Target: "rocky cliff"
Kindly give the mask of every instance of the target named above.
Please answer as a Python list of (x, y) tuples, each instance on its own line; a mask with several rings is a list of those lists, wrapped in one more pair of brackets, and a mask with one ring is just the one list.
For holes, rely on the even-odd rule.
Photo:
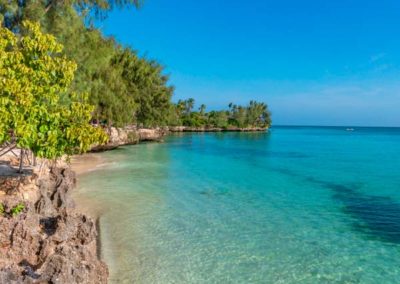
[(75, 211), (73, 201), (70, 196), (70, 192), (75, 185), (75, 174), (67, 167), (38, 171), (34, 169), (23, 176), (0, 176), (0, 283), (106, 283), (108, 276), (107, 266), (98, 257), (96, 224), (93, 220)]
[(177, 126), (161, 128), (138, 128), (135, 126), (126, 126), (128, 127), (120, 128), (112, 127), (105, 129), (109, 137), (109, 141), (105, 145), (95, 146), (90, 150), (93, 152), (111, 150), (123, 145), (128, 145), (137, 144), (143, 141), (153, 141), (160, 142), (168, 132), (258, 132), (267, 131), (269, 128), (255, 127), (242, 128), (234, 127), (223, 128), (209, 127), (197, 127)]
[(92, 150), (93, 152), (100, 151), (111, 150), (123, 145), (128, 145), (137, 144), (143, 141), (161, 141), (167, 132), (165, 129), (159, 128), (148, 129), (146, 128), (138, 128), (134, 126), (126, 126), (128, 127), (120, 128), (112, 127), (105, 129), (109, 137), (109, 140), (107, 144), (93, 147)]

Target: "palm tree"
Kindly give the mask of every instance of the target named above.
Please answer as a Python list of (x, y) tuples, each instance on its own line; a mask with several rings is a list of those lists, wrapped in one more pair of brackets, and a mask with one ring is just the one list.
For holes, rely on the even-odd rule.
[(189, 115), (190, 115), (192, 109), (193, 109), (195, 101), (193, 98), (189, 98), (186, 102), (186, 114)]
[(199, 109), (200, 114), (203, 116), (205, 115), (206, 105), (204, 104), (202, 104)]

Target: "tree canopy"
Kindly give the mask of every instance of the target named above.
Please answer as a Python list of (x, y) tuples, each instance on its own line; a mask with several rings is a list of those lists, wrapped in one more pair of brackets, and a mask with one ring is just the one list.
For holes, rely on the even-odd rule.
[(87, 18), (93, 16), (100, 18), (106, 17), (107, 13), (116, 8), (128, 8), (133, 7), (137, 8), (141, 6), (142, 2), (141, 0), (10, 0), (0, 0), (0, 22), (4, 22), (7, 27), (12, 28), (18, 28), (24, 20), (40, 21), (46, 18), (54, 12), (65, 10), (67, 8), (73, 8), (82, 15)]
[(255, 127), (268, 128), (271, 124), (271, 114), (266, 104), (261, 102), (252, 101), (246, 106), (240, 106), (230, 103), (228, 110), (206, 112), (206, 105), (202, 104), (199, 108), (199, 111), (192, 111), (194, 107), (195, 101), (192, 97), (186, 100), (179, 100), (172, 108), (170, 119), (170, 125), (179, 125), (194, 127), (213, 127), (224, 128), (231, 127), (244, 128)]
[(0, 144), (7, 142), (15, 143), (19, 148), (32, 151), (35, 156), (52, 159), (68, 154), (87, 151), (93, 144), (106, 142), (107, 138), (101, 128), (94, 127), (90, 123), (93, 106), (89, 105), (85, 95), (71, 92), (69, 88), (77, 66), (74, 62), (67, 59), (62, 53), (62, 47), (52, 35), (41, 33), (39, 25), (26, 21), (21, 24), (21, 37), (4, 28), (0, 28)]
[(87, 15), (93, 15), (97, 11), (103, 13), (115, 8), (136, 7), (140, 6), (140, 1), (134, 0), (123, 1), (95, 0), (80, 0), (62, 1), (58, 0), (38, 1), (26, 0), (13, 2), (0, 0), (0, 12), (4, 17), (3, 25), (16, 33), (20, 32), (22, 20), (39, 21), (45, 32), (53, 34), (64, 47), (65, 54), (79, 65), (71, 88), (76, 91), (89, 93), (89, 102), (95, 106), (94, 120), (106, 125), (121, 126), (129, 124), (136, 124), (146, 126), (166, 125), (168, 113), (170, 109), (173, 87), (168, 84), (168, 76), (164, 73), (164, 68), (157, 62), (140, 56), (133, 49), (121, 47), (113, 38), (104, 37), (100, 31), (87, 22)]

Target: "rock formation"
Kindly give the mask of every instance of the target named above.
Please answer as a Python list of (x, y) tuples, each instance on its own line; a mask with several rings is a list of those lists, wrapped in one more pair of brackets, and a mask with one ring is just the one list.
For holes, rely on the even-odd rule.
[(176, 126), (161, 128), (138, 128), (135, 126), (126, 126), (128, 127), (120, 128), (112, 127), (105, 129), (109, 137), (109, 140), (107, 144), (98, 146), (94, 146), (90, 151), (94, 152), (110, 150), (114, 149), (120, 146), (127, 145), (137, 144), (143, 141), (155, 141), (157, 142), (162, 141), (163, 137), (169, 132), (260, 132), (267, 131), (269, 128), (255, 127), (242, 128), (234, 127), (223, 128), (209, 127), (198, 127)]
[(112, 127), (105, 129), (109, 137), (109, 140), (107, 144), (93, 147), (92, 150), (93, 152), (100, 151), (111, 150), (123, 145), (128, 145), (137, 144), (142, 141), (162, 141), (162, 138), (165, 136), (166, 132), (164, 129), (160, 128), (146, 129), (148, 128), (138, 128), (134, 126), (126, 126), (128, 127), (120, 128)]
[[(108, 271), (106, 264), (99, 260), (97, 253), (97, 235), (95, 222), (87, 217), (74, 211), (74, 205), (69, 193), (75, 185), (75, 174), (68, 168), (54, 168), (39, 176), (36, 171), (24, 176), (0, 177), (0, 201), (2, 208), (0, 219), (0, 283), (107, 283)], [(24, 206), (22, 212), (14, 214), (10, 212), (20, 204)]]

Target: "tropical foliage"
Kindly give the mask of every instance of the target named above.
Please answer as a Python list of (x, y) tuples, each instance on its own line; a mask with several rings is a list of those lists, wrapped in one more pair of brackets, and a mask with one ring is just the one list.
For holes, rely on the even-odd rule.
[(62, 53), (62, 47), (52, 35), (41, 33), (39, 25), (24, 21), (21, 26), (21, 36), (16, 35), (7, 29), (0, 27), (0, 145), (6, 142), (15, 143), (21, 150), (21, 154), (25, 150), (31, 150), (35, 156), (53, 159), (63, 155), (86, 151), (95, 143), (101, 143), (106, 142), (106, 136), (101, 128), (93, 127), (90, 123), (93, 107), (87, 103), (86, 96), (73, 92), (69, 90), (77, 66), (73, 61), (69, 61)]
[(89, 93), (89, 102), (96, 106), (93, 115), (94, 121), (106, 125), (123, 126), (129, 124), (136, 124), (146, 126), (166, 125), (172, 97), (173, 89), (168, 83), (168, 76), (164, 74), (163, 67), (157, 62), (138, 56), (137, 52), (129, 48), (124, 48), (119, 45), (111, 38), (104, 37), (100, 31), (90, 24), (90, 19), (97, 16), (101, 17), (114, 8), (130, 7), (136, 7), (140, 6), (140, 1), (136, 0), (121, 1), (117, 0), (73, 0), (69, 1), (59, 0), (26, 0), (16, 1), (0, 0), (0, 12), (3, 16), (3, 25), (15, 33), (20, 33), (22, 20), (27, 20), (40, 22), (44, 31), (54, 35), (63, 46), (66, 56), (74, 60), (78, 66), (72, 86), (73, 91)]
[(198, 111), (193, 111), (195, 103), (194, 99), (191, 98), (187, 100), (179, 100), (173, 107), (170, 117), (170, 125), (174, 125), (176, 126), (180, 125), (194, 127), (215, 127), (222, 128), (233, 127), (242, 128), (257, 127), (266, 128), (271, 125), (271, 115), (266, 104), (252, 101), (246, 106), (235, 105), (231, 103), (228, 110), (206, 112), (206, 107), (204, 104), (200, 105)]

